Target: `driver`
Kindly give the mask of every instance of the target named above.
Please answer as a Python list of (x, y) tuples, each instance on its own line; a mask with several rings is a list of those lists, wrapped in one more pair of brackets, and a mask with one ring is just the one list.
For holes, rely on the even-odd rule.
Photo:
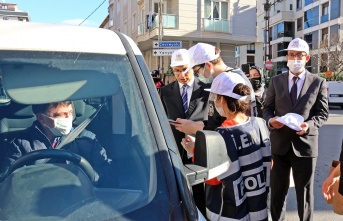
[[(28, 128), (19, 134), (9, 145), (1, 168), (1, 174), (4, 174), (15, 160), (32, 151), (43, 149), (52, 149), (58, 146), (58, 145), (66, 135), (68, 135), (73, 129), (72, 125), (74, 112), (72, 101), (65, 101), (61, 102), (36, 105), (31, 106), (36, 117), (36, 121)], [(113, 187), (114, 185), (112, 160), (107, 157), (105, 149), (100, 144), (95, 137), (95, 134), (89, 131), (83, 130), (74, 141), (62, 147), (62, 149), (78, 154), (86, 159), (93, 167), (96, 173), (95, 186), (100, 187)], [(35, 164), (39, 164), (40, 162), (36, 160)]]

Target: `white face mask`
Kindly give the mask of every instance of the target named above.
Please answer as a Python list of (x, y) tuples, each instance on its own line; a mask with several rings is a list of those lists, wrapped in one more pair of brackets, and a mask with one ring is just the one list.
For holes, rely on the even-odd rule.
[(287, 65), (288, 66), (291, 73), (299, 73), (304, 71), (305, 64), (306, 64), (304, 60), (288, 60)]
[(205, 64), (203, 72), (201, 74), (199, 73), (198, 77), (200, 81), (207, 84), (208, 83), (212, 83), (213, 81), (213, 70), (210, 70), (210, 74), (209, 78), (206, 78), (204, 75), (206, 69), (206, 65)]
[[(217, 107), (215, 104), (215, 107), (216, 111), (221, 115), (219, 116), (226, 117), (225, 114), (224, 110), (222, 106), (221, 107)], [(215, 103), (217, 101), (214, 101), (214, 105)]]
[(45, 116), (49, 118), (54, 121), (54, 127), (50, 127), (47, 125), (46, 125), (52, 133), (56, 136), (61, 136), (69, 134), (70, 132), (71, 131), (73, 118), (54, 118), (44, 115)]

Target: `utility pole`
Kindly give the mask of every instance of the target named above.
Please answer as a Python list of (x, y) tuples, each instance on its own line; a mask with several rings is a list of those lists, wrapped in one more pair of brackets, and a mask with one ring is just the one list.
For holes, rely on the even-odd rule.
[[(162, 0), (160, 0), (159, 3), (158, 11), (159, 15), (158, 13), (159, 18), (158, 31), (158, 41), (162, 41), (163, 39), (163, 23), (162, 18), (163, 20), (162, 11)], [(161, 67), (158, 68), (161, 70), (161, 79), (164, 79), (164, 60), (163, 56), (159, 56), (159, 64), (161, 64)]]
[[(266, 36), (265, 43), (265, 53), (264, 57), (265, 63), (266, 65), (266, 62), (271, 60), (272, 56), (271, 43), (270, 44), (271, 39), (270, 26), (270, 11), (271, 7), (278, 3), (284, 1), (282, 0), (274, 0), (274, 2), (273, 3), (269, 3), (269, 0), (266, 0), (265, 5), (264, 3), (265, 18), (264, 16), (265, 22), (265, 31), (266, 29), (265, 38)], [(267, 54), (267, 49), (266, 42), (268, 45), (268, 52)], [(269, 71), (268, 69), (267, 72), (267, 76), (268, 78)]]

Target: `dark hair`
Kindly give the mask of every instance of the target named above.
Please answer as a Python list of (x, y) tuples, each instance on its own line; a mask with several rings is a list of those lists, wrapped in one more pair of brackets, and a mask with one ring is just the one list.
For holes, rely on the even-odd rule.
[(251, 65), (250, 70), (254, 69), (255, 71), (256, 69), (260, 76), (259, 78), (254, 78), (260, 80), (261, 83), (262, 79), (262, 76), (260, 70), (257, 66), (252, 66)]
[(160, 75), (160, 74), (159, 70), (154, 70), (151, 72), (151, 76), (154, 77), (159, 77)]
[[(241, 112), (246, 113), (250, 108), (250, 99), (246, 100), (238, 100), (234, 98), (227, 96), (219, 95), (222, 96), (223, 96), (227, 104), (228, 109), (233, 112)], [(243, 96), (247, 96), (251, 94), (251, 90), (248, 86), (241, 83), (238, 83), (234, 88), (233, 92), (236, 94)]]
[(60, 105), (64, 106), (68, 106), (73, 103), (70, 101), (63, 101), (61, 102), (50, 103), (44, 104), (32, 105), (32, 109), (34, 114), (41, 113), (46, 114), (50, 108), (54, 107), (55, 108), (59, 106)]

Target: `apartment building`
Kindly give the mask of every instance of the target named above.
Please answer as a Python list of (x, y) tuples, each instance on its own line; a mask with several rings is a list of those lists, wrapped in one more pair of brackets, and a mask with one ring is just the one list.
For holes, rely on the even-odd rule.
[[(343, 15), (343, 5), (342, 0), (282, 0), (274, 1), (262, 0), (258, 3), (263, 5), (268, 1), (271, 5), (268, 15), (263, 7), (261, 15), (257, 17), (258, 25), (257, 29), (265, 29), (264, 56), (264, 61), (270, 60), (273, 61), (275, 73), (281, 73), (281, 69), (286, 67), (286, 52), (284, 51), (288, 46), (289, 42), (294, 38), (298, 37), (304, 39), (309, 45), (311, 50), (311, 59), (307, 66), (307, 70), (313, 73), (319, 73), (324, 72), (327, 68), (320, 65), (320, 63), (315, 55), (318, 54), (320, 49), (325, 41), (330, 41), (330, 38), (337, 36), (343, 41)], [(266, 19), (264, 18), (269, 16), (269, 26)]]
[(18, 4), (14, 4), (8, 3), (0, 2), (0, 20), (19, 21), (27, 22), (30, 21), (30, 18), (28, 13), (26, 12), (20, 11), (17, 5)]
[[(199, 42), (203, 42), (211, 44), (221, 49), (221, 55), (226, 64), (232, 67), (240, 66), (241, 61), (237, 53), (236, 46), (243, 45), (248, 45), (244, 54), (255, 54), (255, 48), (254, 43), (260, 41), (260, 59), (262, 63), (263, 36), (257, 39), (256, 0), (190, 0), (139, 0), (135, 1), (123, 0), (109, 0), (109, 19), (107, 25), (109, 29), (119, 31), (129, 36), (135, 41), (142, 52), (150, 70), (160, 69), (163, 73), (167, 72), (171, 56), (155, 56), (153, 45), (153, 41), (182, 41), (182, 47), (187, 49)], [(255, 62), (254, 58), (251, 62)]]

